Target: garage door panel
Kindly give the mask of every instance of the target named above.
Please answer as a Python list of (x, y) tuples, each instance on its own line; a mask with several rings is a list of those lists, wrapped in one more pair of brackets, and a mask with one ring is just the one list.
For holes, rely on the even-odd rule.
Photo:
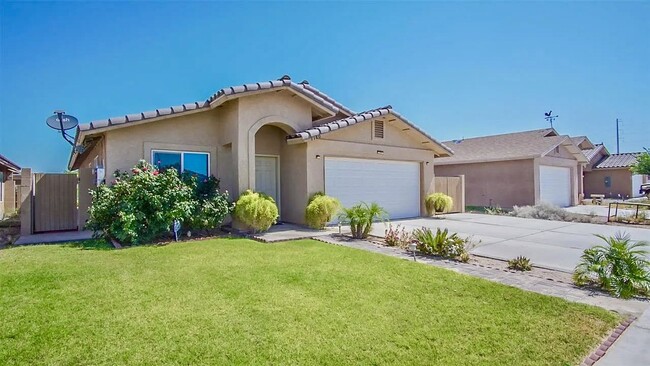
[(339, 199), (345, 208), (361, 202), (371, 203), (376, 202), (388, 211), (391, 218), (417, 217), (420, 213), (420, 165), (416, 162), (404, 162), (340, 158), (325, 158), (325, 193)]
[(540, 201), (553, 204), (562, 207), (566, 207), (571, 205), (572, 186), (571, 173), (571, 169), (567, 167), (548, 166), (540, 165)]

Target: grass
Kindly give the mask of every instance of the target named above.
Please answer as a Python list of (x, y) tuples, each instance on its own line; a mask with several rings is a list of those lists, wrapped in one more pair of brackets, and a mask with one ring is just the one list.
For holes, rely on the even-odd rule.
[(99, 241), (72, 245), (19, 247), (0, 251), (0, 365), (225, 364), (424, 364), (455, 365), (546, 365), (577, 364), (621, 318), (605, 310), (532, 293), (413, 262), (307, 240), (267, 245), (244, 239), (215, 239), (168, 245), (111, 250)]

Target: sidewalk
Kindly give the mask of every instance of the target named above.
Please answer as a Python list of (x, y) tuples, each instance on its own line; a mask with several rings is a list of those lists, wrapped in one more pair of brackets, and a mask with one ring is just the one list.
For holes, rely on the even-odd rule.
[(650, 365), (650, 351), (647, 346), (650, 346), (650, 309), (644, 312), (621, 336), (611, 347), (607, 352), (603, 358), (596, 363), (597, 366), (634, 366), (638, 365), (641, 366)]
[(14, 244), (15, 245), (42, 244), (49, 243), (69, 242), (87, 240), (92, 238), (92, 231), (65, 231), (63, 232), (55, 232), (27, 235), (23, 235), (18, 238)]

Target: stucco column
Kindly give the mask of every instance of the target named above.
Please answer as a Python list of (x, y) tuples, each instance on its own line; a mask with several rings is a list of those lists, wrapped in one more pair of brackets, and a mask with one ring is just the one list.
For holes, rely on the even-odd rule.
[(33, 182), (33, 177), (31, 168), (23, 168), (21, 171), (21, 187), (20, 210), (21, 231), (21, 235), (29, 235), (33, 233), (33, 216), (32, 212)]

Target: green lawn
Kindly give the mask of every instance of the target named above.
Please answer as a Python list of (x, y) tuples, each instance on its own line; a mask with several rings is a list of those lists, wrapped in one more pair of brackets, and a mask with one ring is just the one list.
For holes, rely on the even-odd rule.
[(36, 246), (0, 250), (0, 365), (64, 364), (69, 365), (162, 364), (334, 364), (549, 365), (577, 364), (620, 318), (604, 310), (531, 293), (417, 263), (308, 240), (266, 245), (242, 239), (220, 239), (116, 250), (67, 246)]

